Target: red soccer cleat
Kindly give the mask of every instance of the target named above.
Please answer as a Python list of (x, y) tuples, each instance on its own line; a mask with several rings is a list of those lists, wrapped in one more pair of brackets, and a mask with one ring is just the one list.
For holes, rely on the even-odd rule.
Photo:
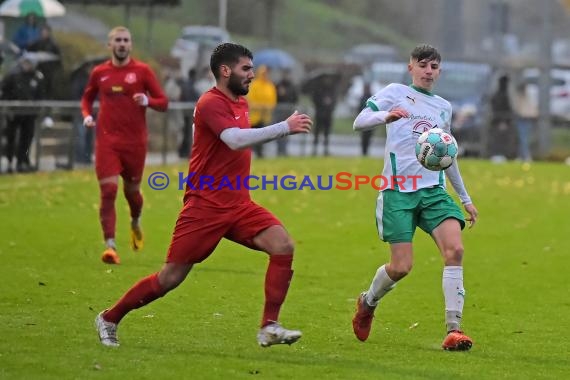
[(120, 264), (120, 259), (115, 249), (111, 248), (107, 248), (103, 253), (101, 257), (101, 259), (104, 263), (111, 264)]
[(372, 323), (374, 316), (374, 312), (375, 308), (369, 306), (366, 302), (364, 298), (365, 293), (362, 293), (357, 300), (356, 308), (356, 312), (352, 320), (353, 330), (357, 338), (361, 341), (366, 341), (370, 333)]
[(442, 348), (445, 350), (454, 351), (467, 351), (471, 348), (473, 343), (471, 338), (465, 335), (462, 331), (458, 330), (453, 330), (448, 333), (442, 344)]

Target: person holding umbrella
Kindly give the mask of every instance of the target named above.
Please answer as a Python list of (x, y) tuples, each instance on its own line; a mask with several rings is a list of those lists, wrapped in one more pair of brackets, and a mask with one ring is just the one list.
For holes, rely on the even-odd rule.
[(38, 21), (38, 16), (34, 13), (28, 13), (25, 17), (24, 22), (16, 31), (12, 39), (13, 42), (22, 50), (27, 50), (30, 45), (35, 42), (40, 38), (41, 32), (41, 27)]
[(53, 54), (53, 59), (43, 62), (38, 62), (38, 69), (45, 75), (46, 97), (48, 99), (56, 99), (56, 77), (61, 74), (61, 70), (63, 69), (60, 57), (61, 57), (61, 52), (59, 47), (52, 37), (52, 32), (51, 28), (47, 23), (41, 26), (41, 33), (39, 38), (28, 46), (28, 51), (33, 52), (43, 52)]

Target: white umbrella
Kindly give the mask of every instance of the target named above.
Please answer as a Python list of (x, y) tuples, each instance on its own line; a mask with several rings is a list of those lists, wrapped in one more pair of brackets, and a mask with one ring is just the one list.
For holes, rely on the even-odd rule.
[(48, 52), (42, 51), (39, 51), (35, 52), (26, 52), (19, 58), (22, 59), (27, 59), (35, 63), (47, 62), (60, 60), (60, 57), (58, 55)]
[(23, 17), (30, 13), (35, 13), (37, 16), (46, 18), (49, 17), (63, 16), (65, 13), (65, 8), (58, 0), (7, 0), (0, 5), (0, 16), (15, 17)]

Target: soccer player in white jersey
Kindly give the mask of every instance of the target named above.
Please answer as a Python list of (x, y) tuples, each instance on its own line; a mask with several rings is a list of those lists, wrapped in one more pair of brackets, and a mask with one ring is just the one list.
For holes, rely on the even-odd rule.
[[(445, 300), (445, 318), (447, 335), (441, 346), (447, 350), (469, 350), (473, 342), (460, 328), (465, 295), (462, 262), (464, 250), (460, 233), (465, 226), (465, 219), (461, 210), (446, 191), (443, 171), (431, 171), (422, 167), (415, 157), (415, 145), (418, 137), (426, 130), (438, 127), (449, 133), (452, 109), (448, 101), (431, 92), (440, 74), (441, 55), (433, 46), (419, 45), (412, 51), (408, 67), (412, 80), (412, 85), (390, 84), (367, 100), (366, 106), (356, 118), (353, 126), (355, 130), (362, 131), (385, 125), (387, 132), (383, 178), (395, 178), (391, 187), (380, 192), (377, 200), (376, 213), (378, 233), (381, 239), (390, 244), (391, 257), (388, 263), (379, 267), (368, 289), (357, 298), (357, 309), (352, 322), (355, 335), (362, 342), (368, 338), (375, 310), (380, 300), (403, 278), (411, 271), (413, 260), (413, 236), (417, 226), (431, 235), (441, 253), (444, 263), (442, 287)], [(479, 214), (465, 188), (456, 161), (445, 173), (459, 197), (468, 215), (466, 219), (472, 228)], [(396, 178), (405, 178), (404, 182)]]

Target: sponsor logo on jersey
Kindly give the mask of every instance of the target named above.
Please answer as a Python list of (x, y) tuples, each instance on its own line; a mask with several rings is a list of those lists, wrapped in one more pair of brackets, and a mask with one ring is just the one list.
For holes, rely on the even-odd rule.
[(131, 72), (132, 73), (127, 73), (125, 77), (125, 82), (131, 84), (137, 82), (137, 78), (136, 74)]
[(421, 120), (415, 124), (412, 130), (412, 132), (415, 137), (419, 137), (421, 134), (430, 129), (437, 127), (437, 125), (433, 126), (430, 122), (423, 120)]
[(121, 92), (123, 92), (123, 87), (121, 86), (112, 86), (111, 88), (112, 92), (116, 93)]

